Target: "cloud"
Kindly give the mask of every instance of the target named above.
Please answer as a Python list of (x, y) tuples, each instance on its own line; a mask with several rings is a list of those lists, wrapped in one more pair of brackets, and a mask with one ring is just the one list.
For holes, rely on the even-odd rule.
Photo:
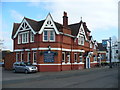
[(21, 21), (22, 20), (24, 16), (15, 10), (10, 10), (10, 14), (14, 20), (15, 19), (17, 21)]
[(73, 1), (75, 0), (70, 0), (69, 2), (66, 0), (61, 0), (59, 1), (53, 2), (53, 5), (51, 5), (50, 4), (49, 9), (52, 9), (52, 15), (54, 16), (55, 20), (59, 20), (57, 21), (61, 22), (63, 21), (59, 19), (61, 18), (63, 11), (64, 11), (68, 12), (69, 22), (69, 24), (78, 22), (82, 19), (79, 18), (81, 17), (83, 18), (83, 22), (84, 20), (90, 28), (90, 29), (95, 30), (99, 29), (104, 30), (106, 29), (107, 30), (112, 27), (117, 27), (118, 23), (117, 25), (118, 17), (118, 3), (117, 1), (119, 0), (81, 0), (77, 1), (79, 0)]

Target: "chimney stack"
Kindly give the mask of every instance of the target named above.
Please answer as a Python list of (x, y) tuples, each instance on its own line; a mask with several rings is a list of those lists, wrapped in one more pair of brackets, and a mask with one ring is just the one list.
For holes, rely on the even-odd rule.
[(63, 26), (66, 27), (68, 26), (68, 21), (67, 12), (64, 11), (63, 22)]

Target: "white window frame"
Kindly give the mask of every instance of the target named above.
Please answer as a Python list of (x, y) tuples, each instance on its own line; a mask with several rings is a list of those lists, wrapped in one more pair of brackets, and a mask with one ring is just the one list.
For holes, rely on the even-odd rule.
[[(33, 63), (35, 63), (36, 65), (37, 61), (37, 52), (35, 50), (33, 53)], [(35, 60), (34, 55), (36, 54), (36, 63)]]
[(70, 63), (70, 55), (67, 55), (68, 58), (67, 63)]
[(90, 48), (92, 48), (92, 43), (90, 43)]
[(28, 56), (27, 61), (30, 62), (32, 60), (28, 58), (31, 58), (31, 53), (29, 51), (27, 55)]
[[(78, 40), (78, 44), (80, 45), (84, 45), (84, 43), (85, 40), (83, 35), (79, 35)], [(81, 43), (82, 41), (83, 43)]]
[[(21, 34), (22, 34), (22, 43), (24, 44), (24, 43), (28, 43), (29, 42), (29, 32), (22, 32)], [(24, 34), (27, 35), (27, 37), (26, 36), (23, 38), (23, 36)], [(24, 41), (24, 39), (26, 40)], [(26, 38), (27, 38), (27, 39)]]
[(31, 30), (30, 35), (30, 42), (34, 42), (34, 34)]
[(19, 53), (16, 53), (16, 62), (20, 61), (19, 60)]
[[(83, 60), (83, 56), (81, 56), (83, 55), (79, 56), (79, 61), (82, 62)], [(82, 57), (82, 61), (80, 60)]]
[[(24, 53), (22, 51), (21, 53), (21, 63), (23, 61), (24, 57)], [(22, 56), (23, 54), (23, 58)]]
[[(62, 62), (65, 62), (65, 52), (62, 52)], [(63, 58), (63, 53), (64, 55), (64, 61)]]
[[(78, 63), (77, 62), (77, 53), (74, 53), (74, 62)], [(76, 58), (75, 60), (75, 56), (76, 54)]]
[(21, 34), (18, 34), (18, 44), (21, 44), (22, 42), (22, 38)]
[[(47, 41), (51, 42), (55, 42), (55, 32), (54, 29), (44, 29), (43, 32), (43, 41), (45, 42), (49, 42)], [(53, 31), (53, 35), (54, 37), (53, 38), (54, 40), (50, 40), (50, 35), (51, 37), (50, 32)], [(47, 31), (47, 40), (44, 39), (44, 31)]]

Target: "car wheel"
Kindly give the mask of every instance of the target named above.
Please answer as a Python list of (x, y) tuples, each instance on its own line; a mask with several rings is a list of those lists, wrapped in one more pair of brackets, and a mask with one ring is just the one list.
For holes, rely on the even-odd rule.
[(28, 70), (25, 70), (25, 74), (28, 74)]
[(17, 70), (13, 69), (13, 72), (16, 73), (16, 71)]

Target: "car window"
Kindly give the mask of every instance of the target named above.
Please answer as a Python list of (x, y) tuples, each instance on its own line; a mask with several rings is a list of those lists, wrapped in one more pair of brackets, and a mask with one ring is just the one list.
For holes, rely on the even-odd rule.
[(15, 66), (19, 66), (19, 64), (14, 64)]

